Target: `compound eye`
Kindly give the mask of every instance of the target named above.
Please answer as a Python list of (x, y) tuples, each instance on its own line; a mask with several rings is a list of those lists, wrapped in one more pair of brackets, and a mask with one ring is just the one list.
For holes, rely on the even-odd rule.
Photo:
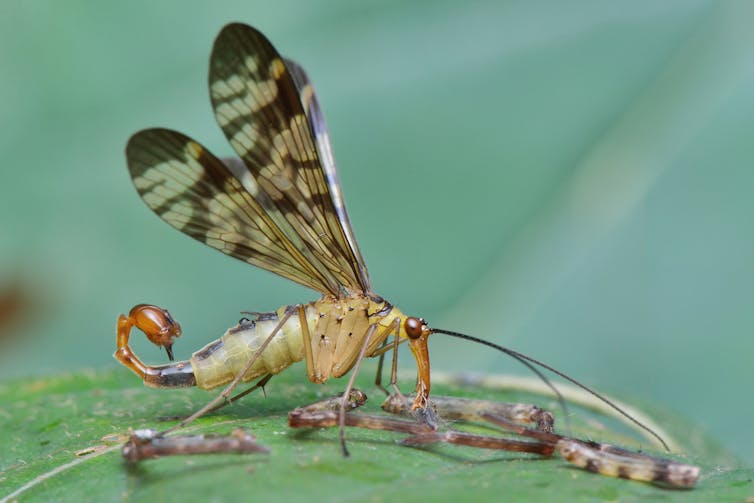
[(420, 338), (424, 331), (425, 323), (421, 319), (413, 317), (408, 317), (405, 322), (404, 328), (409, 338), (414, 339)]

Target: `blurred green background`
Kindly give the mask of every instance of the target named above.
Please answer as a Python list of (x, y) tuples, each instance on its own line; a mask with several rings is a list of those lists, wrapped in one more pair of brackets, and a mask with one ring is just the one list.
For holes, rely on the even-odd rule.
[[(424, 316), (435, 326), (463, 331), (504, 344), (543, 360), (606, 393), (660, 402), (705, 426), (750, 465), (754, 459), (754, 437), (751, 433), (754, 334), (754, 197), (754, 40), (752, 3), (699, 0), (611, 2), (595, 1), (254, 2), (95, 2), (50, 0), (0, 3), (0, 154), (0, 377), (7, 378), (113, 365), (115, 317), (139, 302), (168, 306), (185, 328), (175, 354), (183, 359), (237, 321), (240, 310), (268, 310), (317, 297), (313, 292), (226, 257), (170, 229), (141, 203), (127, 175), (123, 150), (128, 136), (140, 128), (165, 125), (193, 136), (222, 156), (232, 153), (211, 115), (206, 80), (208, 57), (214, 36), (227, 21), (243, 21), (262, 29), (282, 52), (303, 63), (314, 81), (328, 119), (351, 217), (376, 290), (409, 313)], [(482, 348), (437, 336), (431, 346), (434, 369), (526, 373), (519, 365)], [(139, 339), (134, 345), (146, 361), (161, 362), (165, 356)]]

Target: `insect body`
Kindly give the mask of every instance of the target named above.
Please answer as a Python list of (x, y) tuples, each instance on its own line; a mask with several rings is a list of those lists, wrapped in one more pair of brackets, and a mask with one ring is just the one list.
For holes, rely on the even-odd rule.
[[(269, 374), (275, 374), (297, 361), (306, 360), (308, 379), (315, 383), (322, 383), (331, 377), (341, 377), (353, 367), (362, 346), (366, 344), (365, 354), (370, 357), (383, 343), (388, 332), (403, 318), (400, 312), (384, 302), (378, 302), (365, 298), (348, 298), (341, 301), (327, 299), (305, 305), (306, 330), (301, 326), (302, 320), (292, 316), (281, 328), (280, 337), (273, 338), (243, 380), (247, 380)], [(237, 373), (225, 363), (237, 358), (242, 364), (251, 359), (258, 348), (267, 338), (288, 308), (280, 308), (277, 313), (261, 316), (257, 320), (234, 327), (220, 340), (220, 344), (214, 343), (193, 355), (191, 361), (197, 376), (197, 385), (204, 388), (210, 388), (230, 382)], [(368, 344), (364, 339), (371, 324), (377, 324), (380, 337), (372, 337)]]
[[(125, 152), (134, 185), (145, 203), (166, 222), (194, 238), (229, 255), (278, 274), (322, 293), (321, 299), (301, 307), (289, 306), (232, 329), (219, 341), (196, 353), (189, 362), (154, 369), (141, 363), (129, 349), (127, 330), (139, 320), (125, 318), (120, 321), (118, 359), (142, 376), (151, 386), (177, 386), (194, 384), (207, 389), (232, 381), (267, 338), (269, 346), (241, 379), (248, 380), (266, 373), (276, 373), (296, 361), (305, 360), (310, 381), (320, 383), (348, 372), (361, 354), (371, 357), (390, 335), (410, 342), (419, 370), (415, 407), (424, 407), (430, 390), (426, 324), (415, 318), (409, 318), (371, 291), (367, 269), (353, 234), (341, 193), (327, 128), (310, 80), (299, 65), (282, 57), (259, 31), (240, 23), (226, 26), (217, 37), (210, 60), (210, 92), (216, 118), (239, 158), (220, 160), (195, 141), (178, 132), (165, 129), (149, 129), (138, 132), (130, 139)], [(142, 308), (133, 313), (147, 319), (157, 311)], [(169, 349), (171, 342), (152, 340)]]
[[(465, 403), (447, 414), (482, 418), (536, 440), (532, 443), (454, 433), (437, 435), (438, 423), (430, 403), (430, 371), (427, 338), (435, 332), (465, 338), (498, 348), (534, 369), (532, 364), (563, 374), (522, 354), (455, 332), (431, 328), (420, 318), (408, 316), (372, 291), (367, 270), (350, 225), (338, 179), (327, 128), (311, 83), (301, 66), (281, 56), (260, 32), (243, 24), (229, 24), (217, 36), (210, 59), (209, 88), (216, 119), (239, 158), (220, 159), (189, 137), (169, 129), (149, 129), (138, 132), (127, 142), (126, 155), (132, 180), (143, 201), (167, 223), (188, 235), (224, 253), (314, 289), (323, 296), (312, 303), (291, 305), (241, 321), (220, 338), (193, 354), (191, 360), (158, 366), (144, 365), (128, 344), (132, 327), (140, 328), (152, 342), (165, 348), (172, 361), (172, 343), (182, 330), (165, 309), (141, 303), (118, 319), (116, 358), (152, 387), (196, 386), (207, 389), (226, 386), (222, 394), (182, 423), (189, 422), (222, 402), (239, 382), (261, 378), (257, 387), (295, 362), (305, 360), (308, 380), (318, 383), (353, 372), (345, 393), (339, 399), (294, 410), (288, 422), (297, 427), (340, 425), (344, 453), (343, 426), (348, 425), (405, 432), (414, 435), (406, 441), (417, 445), (440, 441), (550, 455), (566, 444), (597, 459), (589, 462), (565, 449), (579, 463), (600, 472), (638, 478), (636, 464), (656, 479), (676, 485), (694, 485), (697, 468), (664, 464), (645, 455), (606, 457), (594, 446), (552, 433), (552, 416), (534, 406), (525, 406), (538, 430), (508, 426), (521, 418), (506, 419), (483, 402)], [(355, 372), (364, 358), (382, 355), (406, 341), (417, 363), (416, 393), (409, 405), (394, 385), (396, 402), (414, 418), (410, 421), (345, 414), (364, 400), (352, 387)], [(132, 438), (131, 457), (138, 460), (153, 452), (183, 452), (196, 448), (197, 438), (149, 443), (164, 436)], [(238, 443), (220, 441), (196, 452), (215, 451)], [(672, 482), (679, 470), (684, 483)], [(392, 385), (395, 381), (396, 360), (394, 355)]]
[[(174, 337), (180, 336), (180, 328), (167, 312), (155, 306), (147, 305), (135, 306), (128, 317), (122, 315), (119, 321), (119, 348), (115, 355), (118, 360), (141, 376), (147, 385), (155, 387), (174, 387), (197, 386), (204, 389), (211, 389), (230, 383), (269, 338), (266, 346), (254, 363), (242, 376), (241, 381), (249, 381), (268, 374), (277, 374), (297, 361), (306, 360), (308, 378), (315, 383), (323, 383), (331, 377), (340, 377), (347, 373), (356, 362), (361, 348), (365, 347), (365, 356), (374, 356), (380, 349), (383, 353), (385, 340), (393, 332), (406, 339), (410, 338), (401, 320), (419, 321), (414, 318), (407, 318), (395, 307), (380, 299), (364, 297), (351, 297), (344, 299), (324, 298), (303, 306), (304, 317), (290, 316), (297, 306), (281, 307), (277, 312), (258, 313), (255, 320), (243, 319), (220, 338), (194, 353), (189, 361), (154, 367), (143, 364), (128, 347), (128, 336), (132, 325), (141, 328), (147, 335), (162, 332), (165, 336), (149, 337), (158, 345), (171, 348)], [(371, 326), (375, 327), (369, 341), (364, 340)], [(155, 320), (159, 320), (159, 329), (155, 325)], [(286, 321), (278, 328), (281, 319)]]

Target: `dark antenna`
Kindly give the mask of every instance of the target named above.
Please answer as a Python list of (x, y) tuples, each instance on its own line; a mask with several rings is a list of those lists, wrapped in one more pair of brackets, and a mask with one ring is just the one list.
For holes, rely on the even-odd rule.
[(518, 352), (483, 339), (478, 338), (457, 332), (432, 328), (432, 333), (439, 333), (474, 342), (496, 349), (510, 356), (525, 365), (539, 377), (553, 390), (557, 397), (559, 402), (565, 411), (565, 402), (561, 394), (552, 384), (534, 365), (538, 366), (551, 372), (582, 389), (606, 404), (639, 427), (647, 432), (657, 439), (668, 452), (671, 450), (665, 441), (660, 435), (625, 411), (609, 399), (560, 371), (538, 360)]

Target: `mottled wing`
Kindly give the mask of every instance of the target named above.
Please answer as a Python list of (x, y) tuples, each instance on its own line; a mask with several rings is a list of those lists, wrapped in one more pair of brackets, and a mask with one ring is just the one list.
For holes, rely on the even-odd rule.
[(329, 282), (298, 250), (304, 245), (299, 241), (285, 234), (270, 217), (265, 209), (251, 194), (253, 187), (246, 185), (233, 171), (233, 166), (225, 164), (199, 144), (183, 134), (167, 129), (149, 129), (138, 132), (129, 140), (126, 151), (129, 170), (134, 184), (141, 197), (154, 212), (172, 226), (198, 240), (229, 255), (270, 271), (321, 292), (337, 293)]
[[(261, 33), (247, 25), (231, 24), (224, 28), (216, 39), (210, 62), (210, 93), (217, 121), (243, 163), (236, 176), (279, 228), (290, 240), (302, 242), (300, 252), (328, 283), (328, 291), (341, 293), (370, 292), (368, 277), (347, 220), (333, 162), (324, 167), (320, 152), (323, 144), (329, 149), (329, 141), (322, 144), (317, 141), (312, 126), (312, 115), (308, 115), (300, 98), (299, 88), (284, 60)], [(333, 160), (328, 149), (328, 161)]]
[[(314, 136), (319, 157), (327, 182), (331, 199), (338, 219), (337, 223), (331, 218), (328, 223), (335, 228), (340, 227), (347, 243), (340, 243), (349, 250), (359, 269), (358, 274), (363, 284), (370, 288), (368, 271), (354, 234), (346, 208), (338, 175), (328, 128), (313, 86), (303, 67), (294, 61), (286, 58), (285, 63), (294, 81), (307, 117), (311, 131)], [(333, 216), (329, 212), (327, 216)]]

